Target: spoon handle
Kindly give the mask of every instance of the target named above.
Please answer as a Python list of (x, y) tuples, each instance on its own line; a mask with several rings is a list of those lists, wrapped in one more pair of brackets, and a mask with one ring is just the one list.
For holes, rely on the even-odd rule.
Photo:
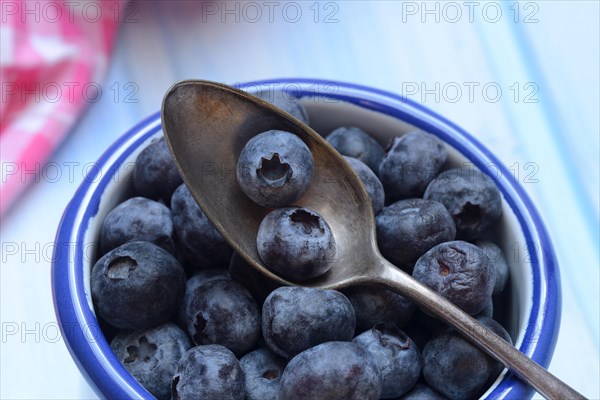
[(424, 285), (411, 278), (408, 274), (381, 258), (384, 268), (379, 281), (389, 288), (408, 298), (459, 331), (469, 340), (475, 344), (491, 356), (503, 363), (507, 368), (514, 372), (523, 380), (527, 382), (546, 398), (554, 400), (567, 400), (586, 399), (582, 395), (550, 373), (493, 332), (487, 329), (472, 317)]

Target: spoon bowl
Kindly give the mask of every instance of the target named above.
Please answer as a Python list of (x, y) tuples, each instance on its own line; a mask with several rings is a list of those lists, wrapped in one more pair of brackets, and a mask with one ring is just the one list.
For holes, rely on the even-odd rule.
[(312, 152), (316, 169), (308, 191), (294, 204), (313, 209), (320, 213), (331, 227), (337, 248), (332, 267), (327, 273), (308, 282), (302, 282), (304, 286), (335, 289), (367, 281), (373, 274), (373, 266), (382, 266), (376, 261), (381, 258), (376, 246), (374, 219), (368, 196), (359, 179), (349, 165), (340, 156), (332, 157), (335, 151), (325, 140), (314, 131), (263, 100), (226, 86), (209, 82), (183, 81), (173, 86), (165, 96), (162, 112), (162, 117), (166, 138), (174, 153), (183, 178), (205, 213), (238, 253), (243, 255), (250, 264), (271, 279), (285, 285), (297, 284), (284, 279), (268, 270), (263, 263), (257, 251), (256, 240), (259, 225), (270, 209), (259, 206), (243, 193), (236, 179), (235, 173), (237, 160), (245, 144), (254, 136), (267, 130), (278, 129), (292, 132), (301, 138)]
[(275, 129), (286, 130), (299, 136), (312, 152), (317, 173), (310, 188), (296, 204), (311, 208), (321, 213), (331, 227), (337, 245), (335, 261), (328, 273), (302, 285), (315, 287), (336, 289), (358, 284), (380, 285), (400, 293), (459, 331), (468, 339), (512, 370), (546, 397), (552, 399), (579, 399), (583, 396), (558, 379), (470, 316), (384, 259), (378, 251), (375, 236), (374, 220), (368, 197), (358, 177), (340, 155), (315, 132), (304, 124), (262, 100), (225, 85), (206, 81), (182, 81), (171, 87), (163, 100), (162, 114), (163, 130), (181, 174), (192, 194), (209, 219), (240, 255), (253, 266), (272, 279), (287, 285), (299, 284), (287, 281), (267, 270), (261, 261), (256, 248), (256, 236), (260, 222), (269, 210), (253, 203), (241, 190), (235, 177), (237, 159), (245, 143), (260, 132)]

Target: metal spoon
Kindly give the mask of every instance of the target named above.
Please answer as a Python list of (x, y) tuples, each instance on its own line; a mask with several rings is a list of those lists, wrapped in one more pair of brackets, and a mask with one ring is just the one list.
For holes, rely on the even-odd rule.
[(184, 181), (208, 218), (237, 252), (243, 256), (251, 265), (273, 280), (285, 285), (299, 285), (285, 280), (266, 269), (257, 252), (256, 237), (260, 222), (270, 210), (254, 204), (240, 189), (235, 176), (237, 158), (246, 142), (258, 133), (273, 129), (285, 130), (296, 134), (307, 144), (313, 155), (317, 173), (309, 191), (295, 204), (308, 207), (321, 213), (332, 229), (337, 247), (336, 262), (327, 274), (300, 285), (320, 288), (339, 289), (353, 285), (379, 285), (396, 291), (455, 328), (467, 338), (517, 374), (548, 399), (583, 399), (584, 397), (455, 306), (384, 259), (379, 252), (376, 241), (374, 218), (368, 197), (358, 177), (349, 166), (326, 141), (310, 128), (264, 101), (228, 86), (208, 81), (189, 80), (179, 82), (172, 86), (165, 95), (162, 107), (163, 130)]

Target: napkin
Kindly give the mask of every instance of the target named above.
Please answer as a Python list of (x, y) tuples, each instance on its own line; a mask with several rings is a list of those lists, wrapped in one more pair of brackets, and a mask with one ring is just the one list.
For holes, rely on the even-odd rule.
[(119, 24), (126, 16), (125, 1), (83, 1), (63, 2), (1, 1), (0, 6), (0, 74), (1, 78), (0, 127), (0, 160), (1, 170), (0, 193), (0, 216), (4, 215), (15, 202), (29, 184), (39, 182), (45, 163), (57, 147), (65, 138), (84, 110), (98, 100), (102, 93), (101, 80), (107, 68)]

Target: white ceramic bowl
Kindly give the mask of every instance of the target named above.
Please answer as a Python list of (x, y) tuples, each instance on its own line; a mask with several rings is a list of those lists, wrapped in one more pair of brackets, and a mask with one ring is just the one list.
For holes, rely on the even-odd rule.
[[(503, 323), (519, 350), (546, 368), (554, 350), (560, 319), (560, 286), (558, 268), (550, 240), (537, 211), (521, 186), (491, 152), (483, 147), (475, 138), (457, 126), (420, 105), (394, 94), (362, 86), (338, 82), (302, 79), (281, 79), (246, 83), (238, 87), (255, 94), (269, 90), (283, 90), (301, 99), (308, 112), (311, 126), (323, 135), (342, 125), (361, 127), (385, 144), (393, 136), (417, 129), (437, 135), (447, 144), (451, 163), (473, 165), (490, 175), (499, 188), (503, 198), (503, 217), (497, 232), (496, 242), (503, 248), (509, 263), (511, 276), (505, 296)], [(158, 112), (138, 124), (114, 143), (100, 158), (94, 175), (88, 176), (75, 195), (64, 214), (57, 234), (52, 275), (53, 292), (56, 312), (67, 346), (78, 365), (98, 394), (107, 398), (153, 398), (129, 373), (114, 355), (98, 324), (91, 300), (89, 278), (96, 256), (97, 240), (101, 223), (108, 212), (131, 194), (131, 176), (136, 156), (152, 139), (162, 135), (160, 117)], [(506, 370), (498, 378), (483, 397), (493, 399), (523, 399), (532, 397), (533, 390)]]

